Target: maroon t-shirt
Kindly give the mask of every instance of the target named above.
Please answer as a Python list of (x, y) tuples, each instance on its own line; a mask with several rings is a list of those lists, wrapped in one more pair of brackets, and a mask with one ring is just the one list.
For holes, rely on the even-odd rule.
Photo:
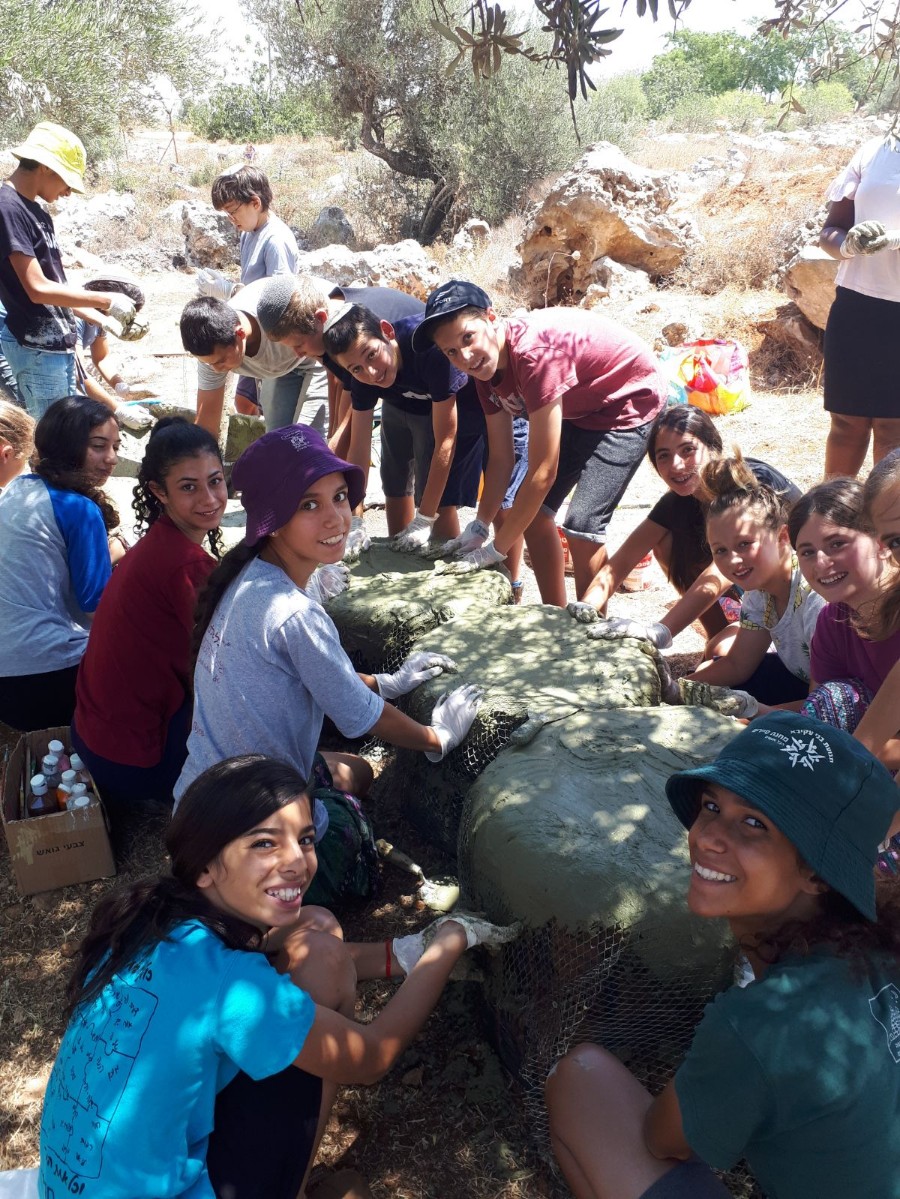
[(816, 684), (858, 677), (875, 694), (900, 657), (900, 630), (882, 641), (869, 641), (859, 635), (853, 626), (851, 610), (846, 604), (828, 602), (820, 611), (810, 646), (810, 675)]
[(638, 336), (612, 320), (579, 308), (547, 308), (507, 319), (505, 327), (508, 364), (502, 376), (489, 382), (476, 381), (477, 393), (487, 416), (502, 408), (516, 415), (526, 415), (559, 401), (563, 418), (587, 430), (629, 430), (653, 420), (665, 404), (667, 390), (651, 348)]
[(215, 567), (215, 560), (180, 531), (167, 517), (162, 515), (116, 567), (97, 608), (77, 678), (75, 722), (80, 737), (95, 754), (124, 765), (149, 768), (161, 761), (169, 722), (188, 696), (191, 633), (197, 593)]

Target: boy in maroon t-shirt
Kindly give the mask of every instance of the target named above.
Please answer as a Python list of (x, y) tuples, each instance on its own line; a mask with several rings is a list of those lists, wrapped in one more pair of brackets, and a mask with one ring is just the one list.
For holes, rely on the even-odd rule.
[[(524, 534), (543, 602), (563, 606), (566, 602), (562, 551), (554, 519), (566, 496), (576, 488), (562, 526), (572, 553), (577, 595), (580, 599), (605, 561), (608, 522), (641, 460), (653, 420), (665, 403), (666, 389), (650, 347), (620, 324), (581, 309), (550, 308), (503, 320), (495, 312), (486, 293), (474, 284), (454, 279), (432, 292), (412, 344), (417, 351), (433, 341), (456, 367), (473, 377), (487, 420), (489, 456), (476, 522), (480, 530), (467, 529), (461, 540), (468, 553), (450, 569), (465, 571), (501, 563), (517, 538)], [(521, 414), (529, 419), (528, 472), (492, 543), (479, 533), (495, 519), (513, 468), (513, 418)]]

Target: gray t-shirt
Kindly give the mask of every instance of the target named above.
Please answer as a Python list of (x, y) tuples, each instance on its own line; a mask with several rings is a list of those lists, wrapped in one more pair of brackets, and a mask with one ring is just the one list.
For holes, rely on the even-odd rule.
[(188, 744), (188, 758), (173, 793), (178, 801), (189, 784), (208, 767), (231, 756), (250, 752), (263, 753), (290, 762), (306, 778), (311, 771), (325, 713), (347, 738), (356, 738), (369, 731), (381, 716), (385, 701), (362, 682), (341, 646), (335, 626), (322, 607), (292, 583), (280, 568), (255, 558), (241, 572), (221, 598), (201, 644), (194, 676), (194, 713)]
[[(246, 355), (236, 373), (258, 379), (280, 378), (296, 368), (320, 369), (315, 359), (299, 358), (289, 347), (273, 341), (260, 329), (260, 347), (254, 356)], [(262, 279), (243, 288), (228, 301), (229, 307), (257, 319), (257, 304), (268, 280)], [(229, 372), (217, 372), (203, 362), (198, 362), (198, 388), (204, 391), (213, 391), (225, 386)]]
[(279, 218), (270, 212), (267, 222), (259, 229), (241, 234), (240, 245), (241, 282), (246, 286), (261, 279), (284, 274), (298, 274), (299, 250), (293, 231)]

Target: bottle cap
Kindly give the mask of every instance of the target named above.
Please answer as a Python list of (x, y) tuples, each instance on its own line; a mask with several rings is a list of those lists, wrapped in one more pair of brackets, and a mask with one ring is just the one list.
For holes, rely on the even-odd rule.
[(89, 797), (85, 795), (72, 796), (68, 804), (69, 810), (81, 809), (89, 806), (91, 801)]
[(56, 739), (50, 741), (48, 744), (48, 751), (52, 754), (59, 755), (64, 752), (64, 747), (62, 742)]
[(30, 781), (31, 791), (36, 794), (45, 793), (47, 789), (47, 783), (43, 774), (37, 774)]
[(47, 767), (54, 768), (58, 766), (58, 758), (55, 754), (47, 753), (42, 760), (42, 764)]
[(77, 778), (77, 772), (73, 769), (70, 768), (62, 772), (61, 779), (62, 782), (69, 785), (75, 785)]
[(83, 783), (75, 783), (71, 789), (72, 797), (82, 796), (87, 794), (87, 786)]
[(84, 769), (84, 764), (81, 756), (74, 752), (70, 756), (70, 764), (72, 769), (76, 771)]

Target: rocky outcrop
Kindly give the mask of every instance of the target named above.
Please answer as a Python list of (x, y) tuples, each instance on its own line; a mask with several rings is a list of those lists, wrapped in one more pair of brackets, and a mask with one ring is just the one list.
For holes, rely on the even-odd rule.
[(233, 265), (239, 258), (239, 235), (225, 214), (217, 211), (209, 204), (198, 201), (189, 201), (184, 203), (182, 211), (182, 232), (184, 236), (186, 254), (190, 262), (201, 267), (210, 267), (221, 270)]
[(355, 239), (354, 230), (342, 207), (330, 205), (322, 209), (311, 225), (308, 234), (308, 241), (311, 247), (316, 248), (338, 244), (343, 245), (350, 245)]
[(594, 282), (597, 260), (606, 259), (644, 271), (652, 281), (671, 273), (683, 260), (690, 246), (700, 238), (690, 215), (671, 211), (678, 191), (670, 174), (653, 172), (629, 161), (615, 145), (601, 142), (591, 148), (555, 185), (545, 200), (531, 211), (519, 249), (521, 264), (510, 271), (511, 282), (525, 291), (528, 303), (535, 306), (580, 302)]
[(823, 361), (821, 333), (806, 317), (796, 304), (788, 303), (779, 306), (773, 315), (756, 322), (756, 328), (769, 341), (789, 352), (799, 370), (817, 373)]
[(470, 253), (479, 246), (492, 241), (492, 232), (490, 224), (485, 220), (478, 218), (471, 218), (457, 231), (452, 240), (451, 244), (454, 250), (464, 253)]
[(134, 195), (111, 190), (86, 198), (74, 195), (60, 205), (60, 211), (53, 221), (59, 239), (79, 247), (94, 241), (103, 222), (110, 221), (119, 222), (124, 226), (134, 218), (136, 209)]
[(301, 254), (297, 273), (309, 273), (323, 277), (339, 285), (391, 286), (424, 300), (440, 281), (440, 273), (436, 265), (419, 243), (410, 238), (397, 243), (377, 245), (372, 251), (353, 252), (343, 245), (330, 245), (319, 250)]
[(830, 309), (835, 297), (837, 272), (840, 264), (815, 245), (806, 245), (795, 254), (786, 267), (783, 281), (785, 291), (808, 320), (818, 329), (824, 329)]

